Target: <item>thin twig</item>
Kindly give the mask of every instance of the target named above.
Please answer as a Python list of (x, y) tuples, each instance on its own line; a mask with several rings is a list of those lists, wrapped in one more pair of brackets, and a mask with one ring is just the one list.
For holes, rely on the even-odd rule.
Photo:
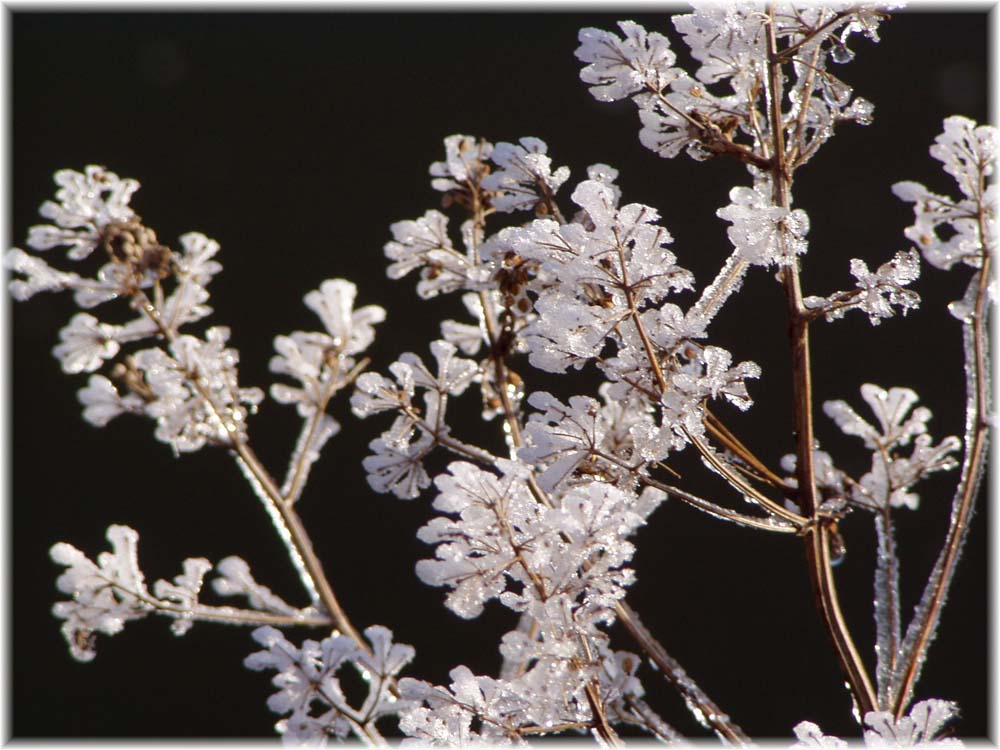
[(678, 690), (689, 706), (693, 706), (711, 729), (721, 738), (735, 745), (743, 745), (750, 744), (750, 739), (698, 686), (675, 659), (671, 657), (643, 624), (638, 615), (626, 602), (621, 601), (616, 604), (616, 615), (631, 635), (642, 647), (670, 683)]
[[(231, 440), (230, 448), (235, 454), (238, 461), (255, 481), (260, 491), (280, 518), (288, 535), (287, 542), (291, 547), (292, 559), (302, 561), (302, 571), (308, 578), (312, 589), (316, 591), (323, 606), (333, 619), (337, 628), (350, 637), (367, 653), (371, 653), (370, 647), (353, 625), (342, 608), (326, 576), (321, 563), (313, 550), (311, 541), (299, 517), (290, 503), (285, 500), (275, 482), (238, 431), (227, 431)], [(176, 339), (176, 332), (165, 324), (159, 311), (141, 291), (135, 296), (141, 308), (157, 327), (168, 342), (173, 343)], [(205, 388), (200, 377), (192, 377), (190, 381), (217, 420), (225, 426), (226, 422)]]

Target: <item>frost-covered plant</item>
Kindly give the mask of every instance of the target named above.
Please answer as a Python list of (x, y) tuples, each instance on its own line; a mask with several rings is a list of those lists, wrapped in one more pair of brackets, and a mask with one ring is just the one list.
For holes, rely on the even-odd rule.
[[(65, 542), (52, 547), (51, 557), (66, 568), (56, 584), (68, 598), (53, 608), (75, 658), (93, 659), (96, 638), (153, 613), (169, 617), (178, 636), (199, 620), (258, 625), (246, 667), (275, 672), (269, 704), (286, 743), (315, 744), (350, 736), (381, 746), (387, 730), (433, 744), (522, 743), (536, 735), (589, 733), (602, 744), (617, 745), (623, 726), (671, 743), (681, 737), (645, 699), (644, 681), (667, 679), (700, 722), (728, 744), (747, 744), (749, 737), (672, 658), (628, 602), (637, 530), (670, 499), (748, 529), (801, 538), (819, 608), (870, 746), (952, 744), (942, 733), (958, 707), (938, 698), (910, 705), (964, 541), (985, 462), (990, 410), (986, 319), (991, 297), (996, 129), (951, 116), (930, 152), (957, 183), (960, 197), (940, 196), (911, 181), (892, 188), (916, 213), (905, 235), (917, 248), (886, 257), (849, 260), (854, 288), (805, 297), (799, 270), (809, 261), (809, 214), (792, 203), (794, 176), (842, 124), (870, 124), (874, 107), (839, 79), (833, 67), (851, 60), (855, 33), (874, 41), (890, 6), (868, 5), (708, 4), (672, 20), (696, 67), (682, 70), (667, 36), (624, 20), (616, 32), (586, 27), (579, 34), (581, 77), (598, 101), (632, 100), (638, 108), (641, 144), (663, 158), (734, 159), (746, 167), (749, 184), (735, 186), (717, 216), (725, 221), (731, 253), (710, 283), (699, 286), (655, 208), (626, 200), (617, 169), (598, 162), (575, 184), (538, 137), (494, 143), (472, 135), (450, 135), (430, 172), (443, 207), (394, 224), (385, 251), (392, 280), (415, 274), (421, 299), (459, 295), (466, 319), (444, 321), (427, 358), (410, 351), (376, 372), (365, 355), (387, 313), (375, 304), (356, 308), (357, 288), (345, 279), (328, 279), (304, 297), (322, 328), (274, 338), (272, 401), (294, 406), (303, 426), (281, 482), (268, 471), (251, 446), (249, 423), (266, 394), (241, 384), (227, 327), (193, 328), (210, 314), (208, 284), (219, 271), (218, 244), (199, 233), (184, 234), (172, 249), (129, 206), (138, 183), (97, 166), (57, 172), (58, 192), (40, 211), (52, 223), (30, 228), (26, 246), (40, 252), (65, 247), (69, 261), (101, 260), (90, 272), (65, 271), (17, 247), (6, 255), (13, 296), (22, 301), (44, 291), (69, 291), (85, 311), (125, 306), (127, 320), (76, 312), (53, 351), (67, 374), (91, 373), (79, 396), (85, 420), (98, 427), (125, 413), (152, 419), (155, 437), (180, 454), (220, 446), (234, 458), (274, 525), (311, 601), (295, 608), (258, 582), (241, 558), (184, 560), (181, 575), (148, 588), (137, 561), (137, 531), (109, 526), (111, 549), (93, 560)], [(296, 508), (315, 461), (341, 426), (327, 412), (331, 399), (348, 389), (355, 416), (392, 418), (362, 463), (372, 490), (409, 500), (428, 495), (436, 515), (415, 533), (433, 549), (415, 567), (423, 583), (445, 589), (445, 605), (462, 619), (477, 619), (493, 601), (514, 613), (499, 646), (503, 664), (493, 677), (457, 664), (443, 686), (404, 673), (415, 652), (379, 624), (358, 631), (341, 605)], [(917, 307), (921, 257), (936, 268), (973, 267), (966, 295), (948, 308), (962, 324), (966, 355), (966, 432), (937, 439), (929, 434), (930, 411), (909, 387), (859, 386), (873, 418), (859, 415), (847, 400), (827, 401), (822, 409), (845, 435), (860, 438), (871, 470), (852, 478), (845, 459), (821, 449), (815, 436), (809, 328), (858, 309), (875, 327)], [(711, 329), (721, 311), (751, 276), (776, 277), (789, 317), (794, 449), (774, 471), (734, 432), (728, 404), (746, 412), (762, 368), (721, 345)], [(928, 474), (960, 468), (949, 525), (938, 559), (909, 623), (903, 621), (893, 514), (921, 506), (914, 488)], [(842, 551), (840, 524), (849, 513), (871, 516), (876, 536), (874, 677), (870, 674), (840, 608), (834, 567)], [(477, 390), (484, 423), (506, 442), (501, 456), (488, 440), (453, 434), (455, 399)], [(551, 377), (594, 371), (603, 380), (596, 392), (560, 398), (517, 373), (524, 363)], [(691, 490), (673, 465), (692, 452), (726, 488), (710, 499)], [(843, 747), (807, 720), (794, 728), (800, 747)], [(241, 608), (202, 601), (203, 581), (214, 566), (213, 593), (246, 599)], [(328, 636), (295, 644), (278, 627), (325, 627)], [(434, 452), (456, 459), (432, 478)], [(359, 699), (343, 683), (360, 679), (368, 693)], [(617, 649), (616, 622), (632, 650)]]

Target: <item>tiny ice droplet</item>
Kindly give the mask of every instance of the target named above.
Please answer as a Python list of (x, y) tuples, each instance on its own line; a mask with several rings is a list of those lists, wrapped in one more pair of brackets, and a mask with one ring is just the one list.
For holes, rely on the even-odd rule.
[(851, 50), (842, 42), (836, 41), (830, 51), (830, 56), (833, 62), (839, 64), (844, 64), (853, 60), (855, 53)]

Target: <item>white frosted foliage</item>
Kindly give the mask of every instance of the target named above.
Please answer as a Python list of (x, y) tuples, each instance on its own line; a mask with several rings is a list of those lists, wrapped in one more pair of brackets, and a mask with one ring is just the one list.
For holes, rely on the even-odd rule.
[(954, 116), (944, 120), (944, 129), (930, 149), (931, 155), (943, 163), (945, 171), (954, 178), (962, 197), (956, 198), (933, 193), (921, 184), (909, 180), (893, 185), (893, 193), (902, 200), (914, 204), (915, 223), (904, 231), (905, 236), (916, 245), (931, 265), (946, 270), (960, 262), (979, 268), (984, 245), (995, 248), (997, 187), (987, 182), (994, 172), (998, 139), (997, 128), (978, 124), (966, 117)]
[(516, 144), (504, 142), (496, 144), (491, 156), (492, 161), (497, 168), (481, 181), (483, 188), (495, 192), (491, 203), (496, 210), (508, 213), (517, 210), (532, 210), (549, 200), (569, 177), (571, 171), (566, 167), (559, 167), (553, 171), (551, 158), (547, 154), (548, 147), (543, 140), (532, 137), (524, 137)]
[(593, 28), (584, 28), (578, 33), (580, 45), (575, 52), (576, 57), (587, 64), (580, 73), (581, 80), (590, 85), (592, 95), (599, 101), (617, 101), (645, 88), (660, 91), (681, 72), (672, 68), (676, 59), (667, 38), (656, 32), (649, 33), (642, 26), (631, 21), (622, 21), (617, 24), (623, 35), (619, 37), (612, 33)]
[[(861, 395), (877, 418), (878, 426), (873, 426), (863, 419), (845, 401), (830, 401), (823, 404), (824, 412), (833, 419), (845, 434), (860, 437), (872, 454), (872, 469), (862, 477), (858, 486), (854, 488), (853, 499), (862, 504), (875, 508), (904, 506), (916, 510), (920, 498), (908, 489), (928, 473), (954, 468), (958, 464), (950, 454), (960, 449), (962, 441), (951, 435), (935, 445), (927, 431), (927, 425), (932, 415), (926, 407), (914, 407), (919, 399), (915, 392), (906, 388), (894, 388), (886, 391), (872, 384), (861, 386)], [(913, 442), (913, 449), (907, 457), (898, 451)]]
[[(254, 671), (273, 670), (272, 684), (279, 690), (268, 698), (267, 705), (275, 713), (289, 716), (275, 724), (286, 745), (325, 745), (328, 737), (344, 738), (353, 733), (360, 738), (370, 738), (375, 722), (381, 717), (396, 713), (410, 705), (391, 694), (391, 681), (415, 656), (412, 646), (392, 643), (392, 632), (383, 626), (372, 626), (363, 631), (371, 649), (365, 649), (346, 635), (332, 635), (319, 641), (306, 639), (299, 648), (287, 640), (281, 632), (266, 625), (254, 631), (253, 637), (264, 649), (248, 656), (244, 661), (246, 667)], [(368, 693), (360, 706), (351, 705), (340, 684), (339, 672), (345, 668), (357, 670), (367, 684)]]
[(906, 252), (898, 252), (892, 260), (882, 265), (874, 272), (870, 271), (867, 264), (862, 259), (851, 259), (850, 270), (856, 281), (857, 292), (841, 292), (825, 298), (811, 297), (804, 300), (806, 307), (821, 312), (830, 320), (841, 318), (849, 309), (858, 309), (868, 314), (871, 325), (879, 325), (882, 320), (894, 316), (894, 305), (905, 315), (908, 311), (919, 307), (920, 297), (915, 291), (904, 288), (917, 279), (920, 273), (919, 254), (914, 249)]
[[(864, 745), (868, 748), (887, 750), (898, 748), (960, 748), (965, 746), (959, 739), (942, 735), (948, 725), (958, 714), (957, 706), (953, 702), (937, 699), (929, 699), (914, 704), (907, 715), (897, 721), (893, 713), (873, 711), (864, 715)], [(794, 748), (815, 748), (825, 750), (843, 750), (849, 745), (841, 739), (823, 734), (817, 725), (810, 722), (801, 722), (794, 729), (798, 741)]]
[(60, 592), (70, 595), (70, 600), (58, 603), (52, 608), (56, 617), (65, 620), (61, 630), (75, 659), (90, 662), (95, 656), (95, 637), (97, 633), (113, 635), (121, 631), (127, 621), (143, 618), (153, 610), (143, 575), (138, 565), (137, 552), (138, 533), (126, 526), (110, 526), (106, 532), (113, 551), (101, 553), (93, 563), (83, 552), (66, 543), (58, 543), (51, 548), (50, 555), (53, 561), (68, 568), (58, 578), (56, 584)]
[(805, 237), (809, 229), (808, 215), (801, 209), (789, 210), (773, 204), (769, 180), (761, 180), (756, 183), (754, 188), (736, 187), (730, 193), (731, 204), (717, 211), (717, 215), (733, 225), (726, 231), (734, 247), (744, 260), (755, 265), (788, 265), (797, 256), (805, 253), (807, 249)]

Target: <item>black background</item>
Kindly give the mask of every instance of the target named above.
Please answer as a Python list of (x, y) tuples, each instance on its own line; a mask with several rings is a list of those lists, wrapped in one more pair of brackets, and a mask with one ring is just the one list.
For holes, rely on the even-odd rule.
[[(371, 354), (381, 372), (404, 350), (426, 353), (441, 318), (465, 314), (457, 298), (420, 303), (410, 280), (389, 282), (382, 252), (390, 222), (417, 217), (440, 201), (427, 182), (427, 164), (443, 156), (442, 137), (460, 131), (499, 141), (534, 135), (547, 141), (555, 164), (573, 167), (573, 185), (593, 162), (618, 167), (625, 200), (658, 206), (681, 261), (705, 284), (729, 253), (724, 224), (713, 215), (746, 176), (735, 163), (658, 159), (638, 144), (634, 106), (597, 104), (578, 80), (576, 30), (629, 17), (662, 31), (667, 19), (624, 12), (520, 15), (501, 13), (82, 14), (18, 12), (11, 15), (11, 237), (21, 243), (41, 201), (52, 196), (52, 171), (97, 163), (144, 183), (132, 204), (164, 242), (195, 229), (221, 241), (225, 271), (212, 283), (214, 323), (231, 325), (244, 385), (270, 385), (267, 367), (274, 335), (319, 326), (300, 298), (326, 278), (345, 276), (359, 284), (359, 304), (379, 303), (390, 311)], [(11, 730), (16, 737), (268, 737), (276, 717), (267, 711), (268, 677), (240, 666), (253, 647), (247, 630), (202, 624), (176, 639), (162, 617), (129, 624), (121, 635), (100, 641), (94, 664), (72, 662), (51, 613), (57, 571), (46, 551), (63, 539), (93, 555), (107, 548), (103, 531), (112, 522), (139, 529), (141, 563), (149, 581), (178, 574), (183, 557), (242, 555), (262, 581), (293, 602), (302, 602), (296, 579), (263, 513), (226, 454), (213, 449), (175, 459), (144, 421), (125, 418), (100, 431), (81, 421), (75, 391), (86, 379), (64, 377), (49, 352), (73, 310), (72, 300), (50, 297), (12, 306), (11, 584)], [(628, 597), (654, 633), (712, 697), (752, 736), (788, 736), (799, 720), (816, 720), (828, 733), (856, 734), (843, 681), (813, 605), (800, 542), (726, 526), (683, 507), (666, 505), (638, 536), (638, 581)], [(913, 215), (888, 189), (898, 179), (919, 179), (941, 193), (956, 189), (926, 153), (947, 114), (987, 117), (987, 19), (985, 13), (901, 13), (883, 27), (879, 46), (856, 37), (857, 60), (840, 71), (877, 108), (874, 126), (844, 128), (803, 171), (795, 186), (796, 205), (809, 211), (812, 225), (803, 281), (807, 295), (849, 287), (848, 258), (862, 256), (874, 267), (907, 246), (901, 232)], [(494, 604), (480, 620), (463, 622), (441, 606), (442, 593), (416, 581), (413, 563), (431, 553), (414, 535), (429, 516), (429, 495), (408, 503), (371, 493), (360, 465), (367, 443), (388, 425), (385, 420), (356, 421), (342, 399), (332, 410), (345, 427), (313, 474), (299, 508), (344, 605), (359, 627), (382, 622), (419, 653), (408, 674), (440, 682), (457, 663), (493, 674), (498, 637), (512, 626), (509, 614)], [(844, 397), (864, 414), (857, 388), (863, 382), (914, 387), (934, 412), (933, 435), (961, 434), (963, 389), (959, 324), (942, 307), (964, 291), (968, 268), (947, 274), (927, 267), (916, 286), (925, 299), (922, 309), (873, 329), (862, 314), (814, 330), (816, 402)], [(750, 388), (758, 403), (747, 416), (722, 408), (734, 429), (772, 466), (793, 448), (783, 298), (770, 273), (757, 271), (713, 327), (715, 342), (763, 365), (764, 377)], [(958, 733), (982, 737), (988, 727), (987, 515), (980, 509), (916, 697), (957, 699), (964, 710)], [(954, 473), (921, 486), (921, 510), (898, 512), (906, 617), (916, 600), (946, 529)], [(838, 572), (842, 601), (860, 649), (871, 664), (873, 535), (868, 520), (856, 514), (844, 523), (848, 555)], [(251, 441), (273, 473), (281, 475), (299, 425), (293, 409), (267, 404), (251, 424)], [(648, 700), (684, 733), (702, 734), (675, 695), (647, 671)], [(863, 450), (818, 414), (818, 437), (855, 476), (865, 471)], [(474, 395), (455, 433), (497, 448), (496, 425), (478, 422)], [(594, 392), (594, 377), (543, 379), (523, 364), (529, 383), (565, 394)], [(634, 648), (617, 630), (617, 648)]]

